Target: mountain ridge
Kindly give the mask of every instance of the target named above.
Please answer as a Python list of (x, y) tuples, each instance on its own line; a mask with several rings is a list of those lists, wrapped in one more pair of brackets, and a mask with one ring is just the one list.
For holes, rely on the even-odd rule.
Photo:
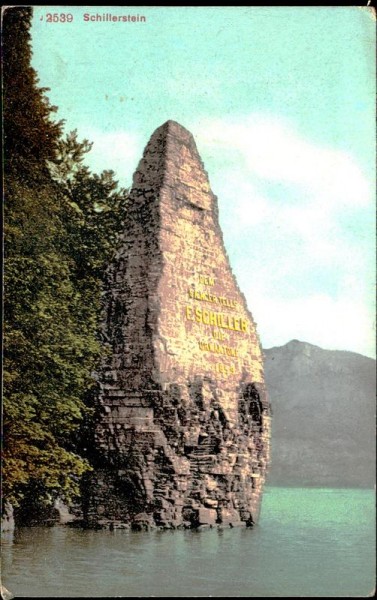
[(268, 481), (272, 485), (324, 486), (339, 487), (372, 487), (375, 482), (374, 468), (375, 464), (375, 359), (354, 352), (341, 350), (328, 350), (307, 342), (292, 340), (285, 345), (264, 349), (266, 383), (272, 407), (272, 458)]
[(294, 345), (298, 347), (300, 346), (307, 346), (311, 348), (317, 349), (323, 352), (334, 352), (346, 355), (352, 355), (359, 356), (372, 361), (376, 362), (376, 358), (368, 356), (364, 354), (354, 351), (335, 348), (331, 349), (327, 349), (312, 343), (305, 341), (299, 340), (294, 338), (282, 345), (269, 347), (270, 348), (263, 347), (263, 352), (269, 352), (273, 350), (277, 350), (293, 346)]

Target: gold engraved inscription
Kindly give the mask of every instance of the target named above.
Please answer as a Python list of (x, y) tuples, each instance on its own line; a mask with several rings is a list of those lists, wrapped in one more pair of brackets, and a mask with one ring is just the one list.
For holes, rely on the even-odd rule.
[(238, 352), (237, 348), (229, 347), (229, 346), (211, 342), (199, 341), (199, 347), (202, 351), (213, 352), (211, 353), (221, 354), (227, 356), (238, 357)]
[(231, 299), (221, 296), (215, 295), (205, 290), (204, 291), (195, 289), (196, 288), (190, 288), (188, 291), (189, 298), (192, 299), (211, 303), (218, 304), (225, 307), (233, 309), (237, 309), (237, 303), (235, 300)]
[(230, 330), (242, 333), (248, 333), (248, 326), (247, 321), (240, 316), (236, 316), (225, 313), (219, 313), (204, 309), (198, 306), (186, 305), (185, 311), (187, 320), (194, 321), (198, 323), (202, 323), (206, 325), (210, 325), (218, 328)]
[[(222, 359), (235, 358), (239, 358), (239, 353), (238, 348), (226, 344), (227, 340), (231, 340), (228, 332), (236, 332), (242, 335), (248, 335), (248, 321), (240, 315), (220, 311), (223, 308), (235, 311), (239, 305), (237, 301), (213, 293), (211, 289), (197, 289), (194, 285), (188, 289), (188, 298), (195, 301), (211, 303), (216, 305), (216, 310), (211, 310), (195, 304), (187, 304), (184, 309), (186, 320), (209, 326), (212, 328), (212, 341), (198, 340), (198, 346), (201, 351), (219, 355)], [(233, 362), (216, 362), (210, 366), (218, 376), (227, 377), (237, 372), (237, 365)], [(206, 286), (210, 288), (215, 285), (215, 277), (202, 274), (198, 274), (196, 282), (199, 287)]]

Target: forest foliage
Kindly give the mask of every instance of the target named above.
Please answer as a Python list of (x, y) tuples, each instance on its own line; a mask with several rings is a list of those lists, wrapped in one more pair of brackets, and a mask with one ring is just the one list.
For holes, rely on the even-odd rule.
[(3, 417), (3, 497), (17, 507), (25, 496), (41, 502), (51, 502), (57, 497), (70, 501), (78, 494), (80, 478), (90, 467), (88, 457), (83, 458), (78, 439), (78, 431), (84, 417), (88, 415), (97, 384), (92, 374), (100, 358), (99, 326), (101, 311), (101, 288), (105, 267), (114, 252), (127, 200), (126, 190), (119, 188), (112, 171), (94, 174), (84, 165), (85, 156), (92, 146), (87, 140), (79, 141), (76, 131), (64, 135), (64, 122), (54, 120), (55, 109), (46, 96), (47, 89), (39, 87), (37, 74), (31, 65), (31, 7), (12, 7), (5, 10), (3, 22), (4, 196), (4, 250), (5, 258), (4, 281), (4, 392)]

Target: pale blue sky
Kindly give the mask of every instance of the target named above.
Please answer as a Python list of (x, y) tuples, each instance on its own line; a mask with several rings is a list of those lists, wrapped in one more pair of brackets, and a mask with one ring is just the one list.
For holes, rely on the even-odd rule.
[[(375, 24), (369, 9), (353, 7), (70, 7), (49, 7), (34, 7), (33, 36), (33, 65), (40, 76), (40, 85), (50, 87), (49, 99), (59, 107), (58, 117), (66, 120), (66, 130), (77, 128), (80, 136), (95, 142), (87, 163), (96, 171), (111, 167), (123, 185), (128, 185), (144, 147), (155, 128), (172, 118), (192, 131), (219, 202), (221, 223), (231, 263), (257, 323), (263, 347), (282, 345), (294, 337), (327, 348), (347, 349), (374, 356), (374, 275), (375, 85)], [(83, 14), (145, 15), (148, 22), (84, 22)], [(47, 12), (71, 12), (73, 23), (47, 23)]]

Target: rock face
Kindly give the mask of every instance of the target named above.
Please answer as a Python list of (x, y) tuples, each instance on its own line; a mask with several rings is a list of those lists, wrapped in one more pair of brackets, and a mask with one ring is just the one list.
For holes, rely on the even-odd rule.
[(169, 121), (154, 132), (135, 173), (119, 251), (109, 269), (105, 295), (106, 315), (103, 327), (110, 351), (100, 374), (100, 417), (97, 425), (95, 442), (99, 455), (84, 514), (90, 526), (185, 527), (220, 524), (252, 524), (257, 520), (269, 452), (270, 417), (263, 376), (262, 354), (254, 323), (230, 267), (218, 221), (217, 199), (212, 192), (192, 135), (176, 122)]

